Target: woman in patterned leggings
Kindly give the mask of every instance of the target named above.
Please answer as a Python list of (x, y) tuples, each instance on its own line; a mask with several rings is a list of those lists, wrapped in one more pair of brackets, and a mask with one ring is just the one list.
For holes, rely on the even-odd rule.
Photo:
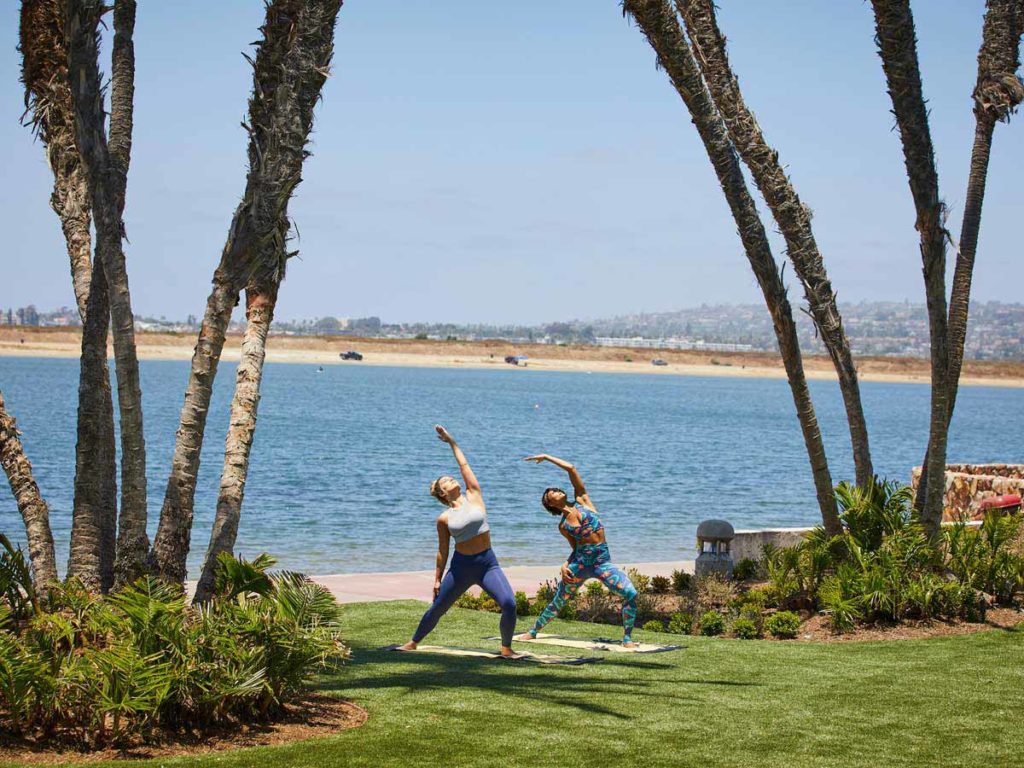
[(569, 542), (573, 551), (561, 570), (562, 578), (555, 596), (538, 618), (533, 628), (516, 639), (525, 640), (534, 639), (539, 631), (555, 616), (567, 600), (577, 593), (585, 581), (596, 577), (612, 592), (622, 599), (622, 615), (624, 630), (623, 647), (637, 647), (630, 637), (636, 618), (636, 603), (637, 591), (626, 573), (612, 564), (605, 536), (604, 527), (597, 515), (597, 510), (589, 496), (578, 472), (572, 464), (556, 457), (543, 454), (527, 457), (526, 461), (533, 461), (539, 464), (546, 461), (566, 471), (574, 489), (575, 501), (569, 502), (566, 492), (559, 488), (546, 488), (541, 501), (549, 513), (560, 516), (559, 531)]

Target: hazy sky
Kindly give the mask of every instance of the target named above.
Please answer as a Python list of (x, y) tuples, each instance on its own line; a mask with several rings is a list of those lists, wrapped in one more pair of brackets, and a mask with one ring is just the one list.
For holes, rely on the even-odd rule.
[[(347, 0), (339, 16), (334, 64), (317, 117), (311, 157), (290, 210), (302, 236), (280, 297), (278, 318), (379, 315), (387, 321), (528, 322), (670, 309), (705, 303), (761, 301), (708, 160), (685, 111), (643, 38), (612, 0), (524, 0), (512, 4), (470, 0)], [(840, 300), (924, 298), (913, 210), (873, 35), (871, 7), (863, 0), (720, 0), (720, 20), (747, 100), (814, 214), (815, 231)], [(244, 187), (246, 135), (241, 128), (252, 72), (240, 53), (256, 38), (264, 7), (258, 0), (140, 0), (136, 32), (137, 79), (134, 145), (126, 217), (132, 298), (135, 312), (179, 318), (201, 313), (233, 209)], [(51, 183), (42, 148), (22, 126), (16, 3), (7, 2), (0, 18), (0, 131), (5, 183), (0, 186), (0, 224), (5, 234), (0, 307), (33, 303), (43, 308), (74, 303), (62, 238), (48, 199)], [(917, 0), (914, 5), (943, 195), (951, 209), (950, 227), (958, 231), (973, 132), (971, 99), (984, 0)], [(973, 293), (978, 300), (1019, 299), (1024, 271), (1019, 235), (1024, 116), (997, 129)]]

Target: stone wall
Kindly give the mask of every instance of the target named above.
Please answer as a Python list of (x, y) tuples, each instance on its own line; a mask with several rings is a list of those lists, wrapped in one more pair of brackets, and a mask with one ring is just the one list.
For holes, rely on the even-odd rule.
[[(981, 515), (979, 504), (983, 499), (1004, 494), (1013, 494), (1024, 495), (1024, 464), (950, 464), (945, 472), (944, 520), (955, 520), (965, 516), (970, 519), (980, 519)], [(921, 467), (916, 467), (912, 471), (911, 484), (915, 491), (920, 483)]]
[(745, 558), (760, 560), (763, 556), (763, 549), (766, 544), (770, 544), (775, 547), (787, 547), (797, 545), (813, 528), (779, 528), (777, 529), (749, 530), (737, 530), (730, 549), (733, 562), (736, 563)]

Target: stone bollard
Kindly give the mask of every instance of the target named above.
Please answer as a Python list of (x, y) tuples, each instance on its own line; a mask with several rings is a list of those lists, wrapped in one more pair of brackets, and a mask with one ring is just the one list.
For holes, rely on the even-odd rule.
[(697, 547), (699, 553), (695, 563), (695, 575), (698, 579), (711, 574), (717, 574), (726, 579), (731, 579), (733, 572), (733, 563), (730, 552), (730, 546), (735, 534), (733, 526), (727, 521), (715, 519), (702, 521), (697, 528)]

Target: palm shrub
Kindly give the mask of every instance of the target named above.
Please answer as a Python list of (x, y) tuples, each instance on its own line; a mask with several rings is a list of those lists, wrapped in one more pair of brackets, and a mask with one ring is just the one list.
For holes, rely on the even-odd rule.
[(225, 558), (213, 599), (201, 606), (188, 607), (180, 590), (146, 577), (116, 594), (101, 598), (92, 595), (75, 579), (50, 589), (37, 614), (16, 620), (6, 597), (0, 604), (0, 726), (20, 734), (57, 735), (91, 748), (123, 743), (136, 734), (147, 735), (157, 728), (202, 728), (277, 714), (308, 685), (313, 675), (340, 662), (349, 655), (340, 637), (340, 608), (329, 592), (296, 573), (269, 573), (273, 559), (263, 556), (252, 562)]
[(678, 595), (684, 595), (690, 590), (692, 578), (690, 573), (678, 569), (673, 571), (671, 575), (672, 591)]
[(656, 594), (667, 594), (670, 590), (672, 586), (672, 582), (670, 578), (664, 576), (658, 575), (651, 578), (651, 591)]

